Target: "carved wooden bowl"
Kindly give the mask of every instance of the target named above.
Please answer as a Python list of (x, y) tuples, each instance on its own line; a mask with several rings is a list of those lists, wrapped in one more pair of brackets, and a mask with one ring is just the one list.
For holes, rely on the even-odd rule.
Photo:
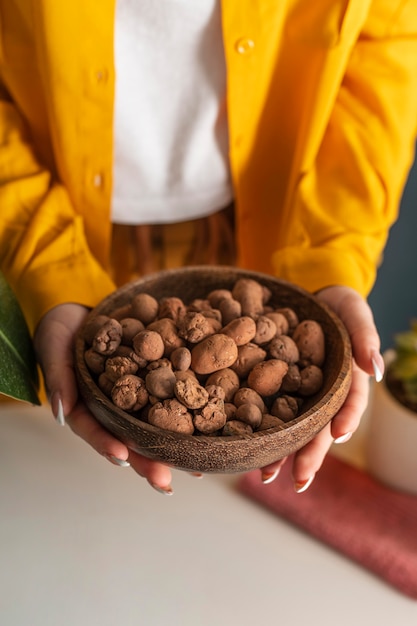
[(323, 367), (324, 383), (319, 393), (306, 400), (301, 412), (295, 419), (282, 426), (242, 437), (215, 437), (178, 434), (157, 428), (116, 407), (97, 386), (85, 363), (84, 354), (86, 347), (81, 330), (76, 341), (76, 370), (80, 392), (88, 408), (98, 421), (131, 449), (149, 458), (163, 462), (182, 470), (209, 473), (231, 473), (247, 471), (265, 466), (297, 451), (313, 438), (336, 414), (346, 398), (351, 382), (351, 349), (347, 331), (337, 316), (314, 296), (293, 284), (260, 273), (226, 267), (197, 266), (163, 271), (123, 286), (105, 299), (89, 313), (86, 323), (94, 316), (103, 314), (111, 316), (114, 311), (128, 304), (137, 293), (146, 292), (159, 299), (166, 296), (179, 296), (186, 304), (197, 298), (205, 298), (212, 289), (231, 288), (237, 279), (244, 277), (255, 279), (272, 291), (271, 303), (278, 307), (292, 307), (301, 319), (314, 319), (322, 325), (326, 341), (326, 360)]

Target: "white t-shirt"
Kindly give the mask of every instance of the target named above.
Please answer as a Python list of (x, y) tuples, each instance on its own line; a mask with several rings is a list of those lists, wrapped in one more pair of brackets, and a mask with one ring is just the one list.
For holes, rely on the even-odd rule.
[(125, 224), (168, 223), (203, 217), (227, 205), (233, 199), (228, 158), (228, 133), (226, 99), (226, 76), (219, 0), (116, 0), (115, 55), (116, 77), (114, 123), (114, 146), (112, 222)]

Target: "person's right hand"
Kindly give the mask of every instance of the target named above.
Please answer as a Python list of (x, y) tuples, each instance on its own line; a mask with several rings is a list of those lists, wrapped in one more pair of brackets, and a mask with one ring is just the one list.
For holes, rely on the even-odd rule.
[[(364, 298), (352, 288), (344, 286), (332, 286), (321, 290), (317, 295), (318, 299), (323, 301), (335, 311), (345, 325), (351, 340), (353, 356), (352, 363), (352, 383), (344, 404), (330, 422), (309, 442), (292, 456), (292, 472), (295, 490), (300, 493), (308, 488), (321, 466), (328, 451), (333, 443), (345, 443), (357, 429), (368, 403), (369, 385), (369, 376), (374, 375), (378, 382), (383, 376), (384, 362), (380, 352), (380, 340), (370, 307)], [(283, 459), (262, 469), (263, 482), (272, 482), (277, 476), (286, 459)]]
[(98, 423), (79, 397), (74, 369), (74, 341), (76, 333), (88, 312), (88, 308), (75, 304), (62, 304), (52, 309), (42, 318), (35, 332), (34, 343), (36, 354), (43, 373), (47, 393), (51, 403), (52, 410), (58, 422), (62, 424), (68, 423), (72, 430), (89, 444), (98, 452), (114, 464), (122, 466), (131, 466), (140, 476), (145, 477), (156, 490), (168, 495), (172, 494), (171, 484), (171, 470), (167, 466), (148, 459), (131, 451)]

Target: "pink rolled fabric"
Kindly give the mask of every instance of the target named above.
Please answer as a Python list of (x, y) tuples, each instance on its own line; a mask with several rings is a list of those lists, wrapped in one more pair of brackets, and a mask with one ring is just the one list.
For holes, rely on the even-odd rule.
[(262, 505), (363, 566), (409, 597), (417, 600), (417, 496), (395, 491), (378, 482), (365, 472), (328, 454), (313, 483), (306, 492), (298, 494), (294, 491), (290, 474), (292, 465), (288, 460), (276, 480), (267, 486), (261, 482), (259, 471), (251, 472), (238, 479), (237, 490)]

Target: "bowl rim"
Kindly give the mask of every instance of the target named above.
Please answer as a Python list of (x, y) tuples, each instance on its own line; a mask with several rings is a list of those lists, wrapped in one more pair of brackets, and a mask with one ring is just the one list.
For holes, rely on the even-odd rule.
[[(304, 425), (307, 420), (313, 420), (316, 413), (328, 405), (336, 390), (340, 391), (341, 387), (345, 387), (342, 395), (346, 398), (351, 382), (352, 350), (349, 336), (345, 326), (337, 314), (325, 303), (319, 300), (316, 295), (297, 285), (278, 277), (257, 271), (238, 267), (222, 266), (195, 265), (179, 268), (162, 270), (149, 274), (144, 277), (128, 282), (104, 298), (97, 306), (90, 310), (77, 334), (75, 342), (75, 360), (77, 375), (82, 377), (84, 383), (94, 390), (95, 399), (120, 418), (127, 421), (135, 430), (141, 429), (151, 434), (164, 437), (171, 440), (181, 442), (191, 441), (202, 444), (207, 443), (221, 447), (232, 446), (245, 440), (249, 441), (260, 438), (275, 436), (279, 433), (295, 432), (300, 424)], [(107, 308), (116, 301), (122, 301), (125, 295), (136, 287), (140, 288), (156, 280), (169, 278), (180, 274), (187, 276), (196, 275), (202, 271), (221, 276), (226, 271), (230, 273), (236, 272), (242, 277), (252, 278), (260, 282), (272, 282), (276, 285), (284, 287), (313, 303), (322, 310), (337, 330), (344, 347), (342, 364), (335, 379), (325, 394), (316, 402), (292, 420), (278, 426), (244, 435), (221, 437), (212, 437), (202, 434), (185, 434), (162, 429), (142, 420), (138, 417), (116, 406), (112, 402), (97, 385), (85, 362), (84, 357), (86, 342), (82, 335), (83, 330), (88, 321), (93, 317), (100, 314), (108, 315)], [(117, 309), (113, 305), (113, 312)]]

